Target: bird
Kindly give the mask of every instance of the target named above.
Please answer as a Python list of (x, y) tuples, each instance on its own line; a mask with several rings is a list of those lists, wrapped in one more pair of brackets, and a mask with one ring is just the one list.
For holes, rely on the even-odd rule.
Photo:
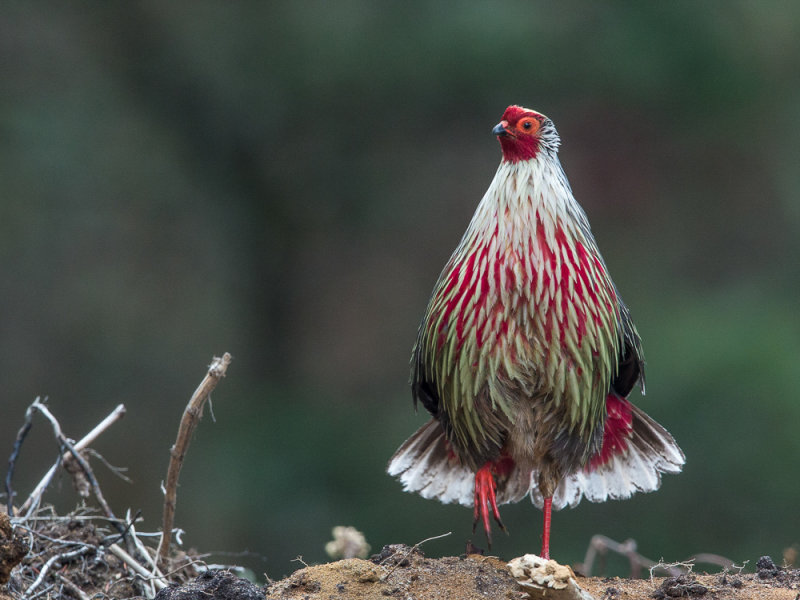
[(551, 119), (536, 111), (512, 104), (492, 131), (499, 141), (503, 157), (491, 183), (481, 199), (463, 237), (437, 279), (413, 345), (410, 380), (414, 406), (422, 405), (432, 417), (398, 448), (388, 463), (387, 472), (401, 481), (404, 491), (473, 507), (473, 534), (481, 521), (490, 547), (492, 542), (490, 516), (505, 531), (497, 506), (529, 497), (543, 513), (541, 558), (549, 559), (552, 510), (576, 506), (583, 497), (592, 502), (629, 498), (633, 493), (659, 489), (662, 473), (680, 473), (686, 457), (670, 433), (628, 399), (636, 384), (645, 392), (644, 357), (640, 336), (603, 260), (583, 209), (574, 196), (558, 157), (560, 138)]

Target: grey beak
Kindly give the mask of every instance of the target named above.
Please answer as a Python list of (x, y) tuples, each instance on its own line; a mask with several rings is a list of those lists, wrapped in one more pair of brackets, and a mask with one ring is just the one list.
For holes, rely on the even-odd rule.
[(507, 135), (507, 133), (502, 123), (498, 123), (492, 130), (492, 134), (496, 135), (497, 136), (502, 136)]

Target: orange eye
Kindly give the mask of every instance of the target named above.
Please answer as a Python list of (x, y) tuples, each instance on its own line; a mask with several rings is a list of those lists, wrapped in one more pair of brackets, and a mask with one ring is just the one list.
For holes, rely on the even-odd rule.
[(517, 123), (517, 128), (524, 132), (528, 134), (532, 134), (537, 132), (540, 126), (540, 122), (536, 119), (531, 117), (527, 117), (520, 120), (518, 124)]

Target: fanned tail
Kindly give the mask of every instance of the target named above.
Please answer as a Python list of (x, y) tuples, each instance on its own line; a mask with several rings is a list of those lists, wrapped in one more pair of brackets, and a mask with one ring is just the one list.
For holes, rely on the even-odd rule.
[[(402, 484), (404, 491), (419, 493), (423, 498), (434, 498), (444, 503), (455, 502), (468, 507), (473, 506), (475, 473), (463, 464), (450, 448), (440, 423), (435, 419), (431, 419), (402, 444), (389, 461), (387, 470), (389, 474), (398, 478)], [(497, 502), (501, 504), (520, 501), (530, 490), (530, 474), (513, 467), (508, 477), (497, 477)]]
[[(600, 464), (590, 463), (587, 467), (565, 477), (558, 487), (553, 499), (553, 509), (576, 506), (583, 497), (592, 502), (602, 502), (609, 499), (625, 499), (637, 492), (649, 492), (660, 488), (662, 473), (679, 473), (686, 459), (673, 438), (666, 430), (635, 405), (623, 401), (630, 411), (631, 421), (630, 437)], [(536, 487), (531, 487), (532, 502), (538, 507), (543, 507), (543, 497)], [(532, 481), (537, 481), (535, 473)]]
[[(611, 499), (625, 499), (637, 492), (649, 492), (660, 488), (662, 473), (679, 473), (685, 461), (684, 454), (668, 432), (639, 408), (619, 398), (629, 420), (629, 431), (623, 443), (612, 444), (613, 450), (599, 462), (593, 461), (586, 467), (565, 477), (556, 489), (552, 505), (553, 509), (576, 506), (584, 497), (591, 502), (601, 502)], [(431, 419), (402, 444), (389, 461), (387, 472), (400, 480), (405, 491), (418, 493), (425, 498), (434, 498), (444, 503), (457, 503), (471, 508), (474, 500), (474, 472), (462, 464), (450, 447), (440, 424), (436, 419)], [(523, 472), (515, 464), (508, 474), (497, 477), (497, 503), (502, 504), (519, 501), (529, 493), (535, 506), (543, 508), (544, 500), (537, 486), (538, 472)]]

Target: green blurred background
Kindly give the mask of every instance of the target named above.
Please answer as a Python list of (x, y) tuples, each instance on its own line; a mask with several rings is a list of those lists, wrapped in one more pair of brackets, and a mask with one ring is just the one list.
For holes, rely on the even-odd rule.
[[(426, 417), (413, 412), (407, 381), (410, 350), (432, 286), (492, 177), (501, 153), (490, 131), (508, 104), (519, 103), (550, 115), (563, 138), (562, 162), (645, 342), (649, 394), (635, 400), (674, 434), (689, 459), (683, 475), (666, 477), (661, 491), (622, 502), (582, 505), (554, 515), (553, 553), (562, 562), (580, 561), (593, 534), (636, 539), (643, 555), (674, 561), (698, 552), (716, 552), (741, 563), (800, 542), (800, 401), (800, 151), (800, 4), (792, 2), (354, 2), (8, 2), (0, 20), (0, 215), (3, 292), (0, 298), (0, 444), (8, 454), (26, 407), (36, 395), (46, 395), (68, 434), (78, 439), (121, 401), (129, 414), (95, 445), (111, 463), (128, 466), (134, 485), (121, 483), (96, 462), (102, 487), (115, 511), (143, 509), (145, 531), (160, 527), (160, 486), (183, 407), (214, 354), (230, 351), (235, 359), (214, 396), (215, 424), (207, 415), (194, 438), (182, 475), (176, 516), (186, 544), (204, 551), (251, 551), (252, 557), (213, 556), (211, 560), (240, 562), (274, 578), (296, 569), (295, 556), (322, 562), (331, 527), (347, 523), (364, 531), (373, 548), (454, 532), (424, 547), (430, 555), (460, 554), (471, 531), (471, 510), (407, 495), (383, 472), (389, 455)], [(494, 552), (507, 559), (540, 548), (541, 514), (525, 501), (502, 510), (512, 536), (497, 535)], [(37, 420), (19, 461), (14, 487), (25, 497), (58, 451), (46, 422)], [(71, 508), (76, 498), (64, 477), (46, 498)]]

